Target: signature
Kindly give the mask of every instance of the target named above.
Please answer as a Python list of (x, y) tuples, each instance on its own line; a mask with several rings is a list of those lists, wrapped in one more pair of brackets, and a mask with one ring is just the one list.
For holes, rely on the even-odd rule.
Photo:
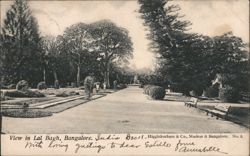
[(215, 152), (225, 154), (229, 154), (223, 151), (218, 147), (214, 146), (206, 146), (196, 147), (196, 144), (193, 142), (182, 142), (182, 140), (179, 140), (175, 147), (175, 151), (179, 152), (188, 153), (186, 152), (200, 153)]

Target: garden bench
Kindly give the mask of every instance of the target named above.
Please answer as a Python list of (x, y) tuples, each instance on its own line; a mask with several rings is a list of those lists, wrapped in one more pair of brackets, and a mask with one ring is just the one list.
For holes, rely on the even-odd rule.
[(184, 105), (188, 107), (195, 107), (196, 109), (197, 106), (198, 98), (196, 98), (192, 97), (191, 99), (190, 97), (190, 101), (184, 102)]
[(232, 106), (226, 106), (217, 104), (214, 108), (215, 109), (207, 109), (206, 111), (208, 116), (210, 113), (212, 117), (215, 116), (216, 116), (216, 119), (220, 118), (219, 117), (223, 119), (227, 119), (229, 112), (229, 111), (231, 107)]

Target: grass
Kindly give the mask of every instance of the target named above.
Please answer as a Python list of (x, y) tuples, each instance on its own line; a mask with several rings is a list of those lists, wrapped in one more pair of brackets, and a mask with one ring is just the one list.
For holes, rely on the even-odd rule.
[(4, 111), (3, 109), (1, 113), (3, 117), (4, 116), (8, 117), (21, 118), (38, 118), (43, 117), (52, 116), (52, 112), (47, 111), (43, 111), (35, 109), (27, 109), (29, 110), (21, 109), (4, 109)]
[(15, 105), (23, 105), (25, 103), (31, 105), (35, 103), (48, 101), (51, 100), (55, 99), (55, 97), (45, 97), (41, 98), (14, 98), (4, 101), (2, 101), (2, 104)]

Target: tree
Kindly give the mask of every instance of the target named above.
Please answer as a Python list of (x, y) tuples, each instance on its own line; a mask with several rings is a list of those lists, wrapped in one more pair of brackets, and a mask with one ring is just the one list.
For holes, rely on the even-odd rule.
[(108, 20), (103, 20), (97, 22), (90, 25), (91, 29), (91, 34), (94, 39), (94, 48), (97, 53), (98, 51), (98, 54), (100, 62), (104, 68), (104, 81), (107, 85), (107, 87), (110, 87), (110, 80), (109, 82), (110, 74), (110, 69), (111, 63), (113, 63), (117, 61), (122, 62), (128, 62), (128, 61), (132, 56), (132, 54), (133, 46), (127, 30), (123, 28), (117, 26), (112, 22)]
[(244, 91), (249, 90), (249, 86), (247, 85), (249, 82), (249, 69), (247, 53), (249, 53), (246, 49), (246, 45), (242, 40), (241, 38), (234, 36), (232, 32), (230, 32), (223, 34), (224, 35), (214, 37), (214, 47), (212, 57), (212, 59), (210, 63), (211, 69), (213, 69), (214, 73), (222, 75), (221, 76), (223, 85), (228, 85), (240, 91)]
[(3, 50), (1, 54), (3, 59), (1, 60), (2, 62), (3, 69), (2, 71), (3, 75), (8, 82), (9, 83), (16, 83), (22, 79), (26, 79), (30, 83), (34, 85), (40, 80), (42, 73), (42, 68), (41, 64), (42, 60), (41, 61), (42, 55), (41, 50), (39, 42), (40, 42), (40, 36), (38, 30), (38, 25), (35, 19), (32, 15), (27, 3), (25, 0), (15, 0), (6, 14), (6, 17), (3, 23), (2, 34), (2, 50)]
[(59, 70), (62, 69), (66, 70), (62, 64), (65, 60), (65, 56), (62, 52), (61, 47), (63, 43), (63, 39), (60, 35), (56, 37), (50, 36), (46, 36), (42, 38), (42, 46), (44, 54), (44, 59), (43, 57), (44, 63), (44, 82), (46, 82), (46, 73), (47, 73), (51, 72), (48, 70), (51, 70), (53, 74), (54, 79), (54, 83), (55, 85), (58, 81), (59, 83), (58, 74)]
[(194, 66), (193, 62), (189, 62), (186, 60), (192, 60), (197, 55), (190, 55), (192, 51), (192, 47), (191, 44), (196, 42), (197, 38), (197, 34), (191, 34), (185, 33), (191, 23), (188, 21), (184, 21), (180, 20), (182, 16), (180, 16), (178, 12), (181, 8), (177, 5), (168, 5), (169, 1), (161, 0), (139, 0), (140, 10), (141, 16), (144, 20), (145, 25), (149, 27), (149, 34), (147, 35), (151, 42), (150, 46), (153, 51), (157, 53), (159, 65), (158, 74), (164, 77), (166, 83), (178, 84), (177, 85), (181, 92), (188, 94), (190, 89), (187, 82), (191, 80), (192, 66)]
[(76, 75), (77, 86), (81, 85), (80, 84), (81, 69), (82, 65), (87, 65), (85, 66), (86, 70), (88, 65), (89, 66), (91, 65), (90, 63), (96, 60), (94, 55), (93, 48), (91, 48), (93, 40), (93, 39), (90, 33), (90, 29), (89, 25), (83, 23), (80, 23), (73, 25), (66, 29), (63, 36), (64, 40), (63, 44), (65, 48), (63, 49), (67, 51), (68, 55), (71, 59), (73, 64), (76, 64), (77, 68), (77, 77)]
[(245, 48), (245, 44), (243, 43), (241, 38), (232, 35), (232, 33), (228, 33), (223, 35), (212, 38), (203, 35), (187, 33), (188, 27), (191, 23), (187, 21), (182, 21), (178, 12), (180, 9), (178, 5), (170, 5), (168, 0), (139, 0), (140, 10), (141, 16), (144, 20), (145, 25), (149, 27), (149, 32), (148, 37), (151, 41), (150, 48), (157, 53), (158, 65), (158, 75), (165, 77), (166, 82), (170, 82), (176, 91), (180, 91), (189, 96), (189, 91), (193, 90), (197, 92), (197, 95), (201, 95), (203, 89), (204, 89), (211, 85), (211, 80), (213, 80), (218, 73), (223, 75), (225, 83), (230, 83), (230, 85), (239, 88), (245, 88), (247, 73), (247, 60), (243, 54), (247, 53)]

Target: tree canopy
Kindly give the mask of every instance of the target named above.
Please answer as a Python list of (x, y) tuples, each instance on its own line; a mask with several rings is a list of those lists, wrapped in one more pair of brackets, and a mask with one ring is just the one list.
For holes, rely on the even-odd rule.
[(4, 79), (9, 83), (17, 83), (19, 80), (24, 79), (28, 80), (31, 84), (39, 82), (42, 76), (42, 71), (41, 73), (42, 67), (42, 63), (41, 56), (42, 56), (40, 44), (40, 35), (38, 29), (38, 25), (36, 19), (33, 17), (31, 12), (26, 1), (22, 0), (15, 0), (6, 14), (6, 18), (4, 20), (2, 30), (1, 29), (2, 35), (2, 50), (1, 54), (2, 58), (2, 64), (3, 68), (1, 70), (1, 74), (4, 75)]
[(179, 12), (180, 8), (178, 5), (169, 4), (170, 0), (138, 0), (140, 7), (139, 11), (141, 14), (142, 19), (144, 19), (144, 23), (149, 29), (148, 38), (151, 42), (150, 47), (157, 55), (158, 62), (157, 71), (157, 75), (164, 78), (164, 85), (171, 84), (175, 91), (179, 91), (188, 95), (191, 90), (195, 91), (200, 95), (204, 89), (211, 85), (211, 81), (215, 78), (216, 74), (223, 73), (224, 77), (231, 77), (230, 79), (231, 85), (237, 86), (233, 83), (237, 83), (238, 88), (240, 81), (241, 83), (244, 77), (246, 82), (246, 76), (243, 75), (247, 73), (243, 64), (245, 64), (244, 55), (246, 51), (245, 45), (242, 40), (231, 33), (227, 33), (221, 36), (210, 37), (195, 33), (188, 33), (188, 30), (192, 23), (183, 19)]

